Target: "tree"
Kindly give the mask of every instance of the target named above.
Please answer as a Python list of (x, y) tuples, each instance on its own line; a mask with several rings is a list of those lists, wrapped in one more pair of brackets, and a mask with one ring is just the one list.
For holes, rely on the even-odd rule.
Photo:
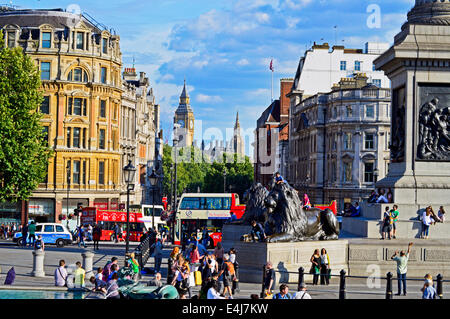
[[(0, 202), (8, 201), (15, 202), (28, 199), (32, 193), (45, 178), (48, 166), (48, 161), (52, 154), (47, 142), (47, 138), (40, 123), (42, 115), (39, 110), (43, 99), (40, 89), (40, 75), (39, 71), (30, 58), (24, 54), (20, 48), (11, 49), (4, 47), (3, 41), (0, 41)], [(4, 39), (1, 32), (0, 39)]]

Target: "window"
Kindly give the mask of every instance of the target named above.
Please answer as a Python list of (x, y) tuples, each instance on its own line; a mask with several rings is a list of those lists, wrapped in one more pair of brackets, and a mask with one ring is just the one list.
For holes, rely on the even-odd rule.
[(353, 115), (353, 111), (352, 106), (347, 106), (346, 109), (346, 116), (347, 118), (351, 118)]
[(374, 181), (374, 163), (364, 163), (364, 182), (367, 183), (373, 183)]
[(62, 226), (56, 225), (56, 232), (62, 232), (60, 233), (64, 232), (64, 228)]
[(344, 136), (344, 150), (351, 150), (353, 148), (352, 141), (352, 133), (345, 133)]
[(70, 148), (71, 146), (71, 129), (69, 126), (67, 129), (67, 148)]
[(344, 162), (343, 166), (344, 170), (344, 182), (349, 183), (347, 182), (352, 182), (353, 178), (352, 177), (352, 163), (350, 162)]
[(345, 61), (341, 61), (340, 64), (340, 69), (341, 71), (345, 71), (347, 68), (347, 62)]
[(206, 201), (207, 209), (212, 210), (221, 210), (222, 208), (222, 198), (207, 198)]
[(105, 118), (106, 118), (106, 100), (101, 100), (100, 103), (100, 117)]
[(69, 98), (68, 101), (68, 113), (69, 115), (86, 116), (87, 104), (87, 99), (81, 98)]
[(361, 61), (355, 61), (355, 71), (361, 71)]
[(84, 48), (84, 33), (77, 32), (76, 45), (76, 49), (83, 50)]
[(42, 232), (42, 225), (37, 225), (35, 231), (38, 232)]
[(102, 45), (103, 53), (106, 54), (108, 53), (108, 39), (104, 38), (102, 40)]
[(79, 128), (74, 128), (73, 133), (73, 147), (76, 148), (80, 148), (80, 137), (81, 129)]
[(180, 206), (180, 209), (187, 210), (196, 210), (200, 209), (200, 199), (198, 198), (184, 198)]
[(47, 147), (49, 143), (49, 126), (43, 126), (44, 140), (48, 141), (47, 142)]
[(49, 62), (41, 62), (41, 80), (50, 80), (50, 73), (51, 63)]
[(86, 185), (86, 161), (83, 161), (82, 171), (83, 173), (82, 177), (83, 179), (83, 184)]
[(337, 118), (337, 109), (335, 106), (332, 110), (332, 116), (333, 118)]
[(55, 232), (54, 231), (54, 226), (52, 225), (44, 225), (44, 232), (51, 233)]
[(49, 114), (50, 104), (50, 97), (48, 96), (44, 96), (44, 99), (42, 103), (40, 108), (40, 112), (44, 114)]
[(75, 68), (74, 70), (70, 71), (70, 72), (68, 76), (68, 81), (82, 82), (87, 83), (89, 79), (88, 78), (87, 72), (80, 68)]
[(83, 130), (83, 148), (87, 149), (88, 148), (87, 143), (87, 130), (85, 127)]
[(103, 149), (104, 151), (105, 147), (105, 131), (104, 129), (100, 129), (99, 134), (99, 149)]
[(51, 32), (43, 32), (42, 35), (42, 48), (51, 48)]
[(369, 118), (374, 118), (374, 106), (372, 105), (367, 105), (366, 108), (366, 117)]
[(73, 161), (73, 184), (79, 184), (80, 182), (80, 161)]
[(101, 83), (106, 84), (107, 80), (107, 71), (106, 67), (102, 67), (101, 70)]
[(15, 47), (16, 41), (16, 34), (13, 30), (12, 32), (7, 32), (7, 44), (9, 48), (11, 48)]
[(104, 162), (100, 161), (102, 162), (99, 162), (99, 167), (98, 171), (99, 175), (98, 178), (98, 182), (100, 185), (104, 185), (105, 178), (104, 173)]
[(380, 88), (381, 88), (381, 79), (374, 79), (373, 82), (374, 85)]
[(70, 184), (71, 172), (71, 163), (70, 159), (67, 163), (66, 169), (67, 177), (67, 183)]
[(365, 148), (366, 150), (370, 150), (374, 149), (374, 134), (368, 133), (366, 133), (365, 136)]

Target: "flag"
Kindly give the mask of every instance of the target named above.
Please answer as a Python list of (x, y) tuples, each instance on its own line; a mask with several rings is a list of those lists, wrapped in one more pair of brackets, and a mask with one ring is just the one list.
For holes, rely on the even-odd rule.
[(274, 72), (273, 63), (273, 58), (270, 63), (270, 69), (273, 73)]

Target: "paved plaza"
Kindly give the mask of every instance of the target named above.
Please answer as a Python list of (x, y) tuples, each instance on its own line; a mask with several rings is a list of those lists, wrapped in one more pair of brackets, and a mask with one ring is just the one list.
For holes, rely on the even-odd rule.
[[(16, 277), (13, 287), (20, 287), (49, 288), (54, 288), (53, 274), (60, 259), (64, 259), (67, 265), (74, 264), (78, 261), (82, 261), (82, 256), (83, 248), (79, 248), (75, 245), (62, 248), (58, 248), (51, 246), (46, 247), (45, 254), (44, 269), (46, 274), (45, 278), (38, 278), (31, 276), (32, 268), (32, 249), (19, 247), (9, 242), (0, 242), (0, 265), (1, 269), (0, 282), (0, 287), (3, 286), (5, 275), (10, 268), (14, 266), (16, 273)], [(367, 279), (356, 279), (348, 278), (346, 286), (347, 290), (347, 299), (384, 299), (386, 281), (382, 280), (379, 287), (372, 288), (368, 288)], [(332, 279), (329, 286), (312, 286), (312, 276), (305, 274), (305, 280), (308, 287), (308, 291), (313, 299), (339, 299), (339, 278)], [(116, 256), (120, 259), (124, 254), (126, 245), (122, 244), (103, 243), (95, 254), (93, 262), (94, 270), (98, 267), (103, 267), (111, 257)], [(240, 283), (240, 292), (235, 295), (235, 299), (249, 299), (251, 294), (259, 294), (261, 290), (261, 284)], [(421, 299), (421, 294), (422, 282), (408, 282), (408, 296), (394, 296), (394, 298), (407, 299)], [(163, 280), (165, 280), (167, 273), (167, 259), (170, 253), (171, 247), (166, 247), (163, 252), (163, 266), (162, 271)], [(290, 283), (291, 292), (295, 291), (297, 283)], [(153, 258), (150, 258), (146, 267), (153, 267)], [(153, 277), (149, 275), (143, 275), (142, 280), (147, 281)], [(393, 292), (396, 293), (397, 282), (393, 280)], [(198, 286), (192, 289), (193, 294), (198, 293)], [(129, 249), (133, 251), (136, 245), (132, 244)], [(392, 269), (394, 273), (395, 268), (393, 263)], [(446, 290), (446, 285), (444, 285), (444, 295)], [(245, 277), (240, 279), (245, 282)]]

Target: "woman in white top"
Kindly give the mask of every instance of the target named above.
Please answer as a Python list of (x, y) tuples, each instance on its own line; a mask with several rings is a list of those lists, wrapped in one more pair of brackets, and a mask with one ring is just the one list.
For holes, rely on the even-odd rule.
[(445, 210), (443, 206), (440, 206), (440, 208), (438, 212), (438, 217), (441, 223), (444, 223), (445, 221)]
[(429, 235), (429, 226), (433, 224), (434, 222), (431, 211), (431, 206), (428, 206), (422, 216), (422, 233), (421, 238), (426, 239), (428, 239)]

